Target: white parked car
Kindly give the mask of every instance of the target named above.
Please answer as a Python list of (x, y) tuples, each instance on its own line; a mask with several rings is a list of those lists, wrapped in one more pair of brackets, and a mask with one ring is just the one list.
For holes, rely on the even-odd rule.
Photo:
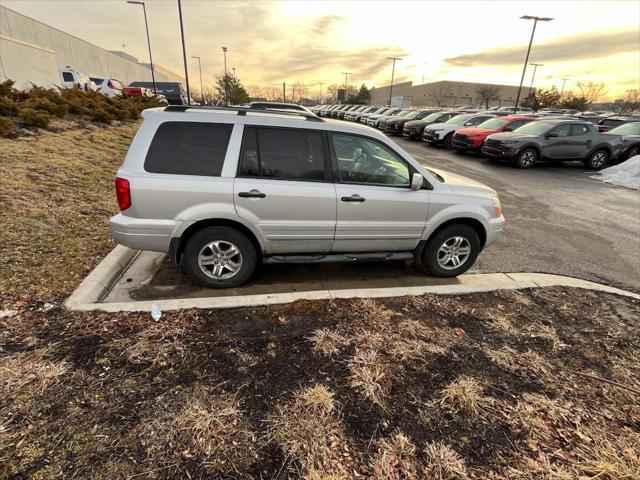
[(123, 86), (121, 82), (113, 78), (107, 77), (92, 76), (90, 79), (92, 81), (96, 84), (98, 88), (98, 92), (111, 97), (119, 97), (123, 95)]
[(474, 127), (493, 117), (497, 116), (497, 113), (487, 112), (480, 112), (482, 113), (462, 114), (453, 117), (444, 123), (438, 123), (432, 124), (425, 128), (423, 135), (423, 140), (431, 144), (441, 144), (450, 149), (453, 136), (456, 130), (466, 127)]
[(62, 88), (69, 89), (76, 88), (85, 91), (96, 91), (98, 88), (96, 84), (85, 74), (68, 66), (59, 70), (59, 74)]

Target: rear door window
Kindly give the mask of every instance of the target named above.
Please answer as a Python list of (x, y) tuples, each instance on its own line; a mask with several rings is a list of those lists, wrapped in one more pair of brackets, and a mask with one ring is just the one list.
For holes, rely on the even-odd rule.
[(212, 176), (220, 176), (233, 126), (229, 124), (222, 124), (199, 122), (165, 122), (158, 127), (146, 156), (144, 167), (147, 172), (170, 174)]
[(585, 135), (589, 133), (589, 127), (585, 125), (575, 124), (571, 126), (571, 136), (580, 136)]
[(62, 72), (63, 81), (68, 82), (74, 82), (74, 78), (71, 72)]
[(330, 179), (330, 162), (326, 150), (324, 133), (320, 131), (286, 128), (245, 127), (245, 131), (238, 175), (242, 177), (255, 177), (288, 180), (323, 181)]

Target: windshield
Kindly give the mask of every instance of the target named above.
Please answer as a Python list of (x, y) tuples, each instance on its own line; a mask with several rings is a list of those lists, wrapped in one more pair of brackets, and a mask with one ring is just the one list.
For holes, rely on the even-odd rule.
[(404, 117), (404, 118), (408, 119), (412, 119), (417, 117), (422, 112), (418, 111), (411, 111), (409, 114)]
[(630, 123), (624, 124), (610, 130), (608, 133), (619, 135), (640, 135), (640, 122), (632, 122)]
[(508, 120), (505, 120), (501, 118), (492, 118), (478, 125), (478, 128), (482, 128), (494, 130), (498, 130), (499, 129), (503, 126), (508, 123)]
[(385, 116), (396, 115), (401, 111), (397, 109), (393, 110), (390, 110), (384, 113)]
[(396, 116), (400, 117), (405, 118), (412, 112), (408, 110), (406, 111), (402, 111), (396, 114)]
[(549, 129), (551, 125), (545, 122), (534, 121), (525, 125), (514, 130), (514, 132), (528, 134), (536, 135), (540, 135), (544, 133)]
[(468, 115), (458, 115), (454, 117), (453, 117), (447, 121), (445, 123), (453, 125), (461, 125), (467, 120), (472, 117)]
[(440, 113), (433, 113), (422, 119), (425, 121), (434, 121), (438, 119), (441, 115)]

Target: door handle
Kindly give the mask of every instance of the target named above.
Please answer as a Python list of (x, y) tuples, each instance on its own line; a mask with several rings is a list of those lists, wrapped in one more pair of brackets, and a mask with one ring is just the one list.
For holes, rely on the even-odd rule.
[(238, 196), (242, 198), (265, 198), (266, 194), (254, 189), (250, 190), (252, 191), (246, 192), (240, 192), (239, 191)]
[(366, 199), (356, 194), (353, 195), (349, 196), (345, 196), (341, 197), (341, 200), (345, 202), (364, 202), (365, 200)]

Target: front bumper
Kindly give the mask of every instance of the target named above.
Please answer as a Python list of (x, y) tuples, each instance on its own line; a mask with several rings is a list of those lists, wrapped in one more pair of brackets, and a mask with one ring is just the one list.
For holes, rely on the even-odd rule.
[(173, 233), (178, 225), (177, 221), (170, 220), (148, 219), (139, 219), (131, 217), (118, 213), (110, 219), (109, 224), (113, 238), (117, 243), (134, 249), (164, 252), (168, 252), (171, 238)]
[(489, 145), (485, 143), (480, 151), (485, 155), (493, 158), (509, 160), (513, 160), (517, 157), (518, 149), (516, 146), (502, 145), (497, 146)]
[(485, 247), (493, 243), (500, 238), (504, 229), (505, 219), (503, 215), (499, 217), (490, 219), (488, 223), (488, 226), (486, 234), (486, 238)]
[(438, 132), (434, 131), (425, 130), (423, 134), (423, 140), (429, 143), (434, 144), (439, 144), (443, 142), (443, 139), (439, 136)]

